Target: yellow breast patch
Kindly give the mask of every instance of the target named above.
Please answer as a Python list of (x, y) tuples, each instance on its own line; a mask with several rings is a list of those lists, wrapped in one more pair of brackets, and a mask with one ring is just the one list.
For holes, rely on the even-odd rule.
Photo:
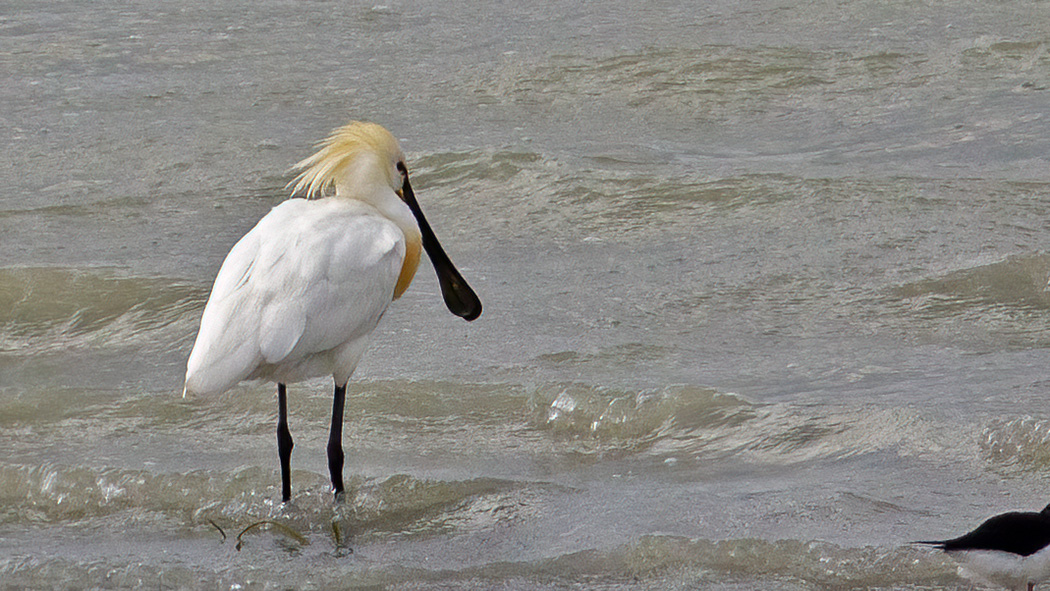
[(421, 239), (417, 236), (406, 236), (406, 250), (404, 259), (400, 273), (395, 287), (394, 296), (395, 301), (406, 291), (410, 284), (418, 267), (421, 256)]

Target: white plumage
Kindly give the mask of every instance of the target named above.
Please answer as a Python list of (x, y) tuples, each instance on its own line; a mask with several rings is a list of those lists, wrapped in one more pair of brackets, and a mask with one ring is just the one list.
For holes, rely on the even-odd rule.
[(1032, 591), (1036, 584), (1050, 578), (1050, 548), (1044, 548), (1030, 555), (1022, 556), (1010, 552), (990, 550), (963, 550), (949, 551), (948, 554), (959, 563), (963, 574), (975, 580), (1017, 591)]
[[(446, 304), (452, 312), (470, 321), (481, 314), (481, 304), (441, 248), (415, 200), (401, 148), (389, 132), (376, 124), (353, 122), (334, 131), (317, 152), (297, 165), (302, 171), (292, 192), (304, 192), (307, 198), (293, 198), (274, 208), (230, 250), (216, 277), (187, 366), (184, 394), (219, 394), (245, 379), (260, 379), (277, 382), (279, 403), (278, 444), (281, 460), (284, 501), (290, 498), (289, 466), (292, 442), (287, 426), (285, 384), (313, 377), (331, 375), (336, 385), (328, 453), (332, 482), (337, 494), (342, 491), (341, 427), (345, 386), (367, 347), (368, 339), (388, 306), (404, 292), (414, 276), (422, 249), (426, 250), (437, 272)], [(328, 186), (335, 186), (334, 196), (321, 196)]]
[(186, 389), (192, 393), (207, 394), (225, 391), (243, 379), (260, 379), (287, 383), (330, 374), (340, 384), (346, 383), (365, 350), (367, 339), (390, 303), (405, 256), (405, 237), (396, 225), (362, 202), (330, 198), (317, 201), (292, 199), (275, 208), (231, 249), (216, 278), (187, 367)]

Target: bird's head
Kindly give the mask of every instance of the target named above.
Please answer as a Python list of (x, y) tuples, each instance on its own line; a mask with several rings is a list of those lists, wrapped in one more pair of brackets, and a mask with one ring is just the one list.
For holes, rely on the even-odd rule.
[(403, 153), (396, 139), (391, 133), (378, 124), (355, 121), (334, 130), (330, 136), (322, 141), (316, 153), (298, 163), (294, 168), (303, 171), (294, 179), (293, 195), (301, 192), (308, 198), (323, 196), (329, 186), (334, 186), (336, 197), (356, 198), (377, 205), (387, 198), (391, 199), (390, 190), (407, 206), (416, 221), (422, 244), (435, 268), (446, 305), (455, 314), (471, 322), (481, 314), (481, 302), (460, 274), (442, 248), (427, 221), (416, 199), (410, 183)]
[(302, 171), (293, 181), (292, 194), (302, 194), (307, 198), (322, 197), (330, 186), (334, 186), (337, 196), (367, 198), (373, 190), (388, 188), (400, 194), (407, 174), (404, 167), (404, 155), (395, 137), (383, 127), (374, 123), (355, 121), (333, 131), (320, 145), (316, 153), (296, 164), (294, 169)]

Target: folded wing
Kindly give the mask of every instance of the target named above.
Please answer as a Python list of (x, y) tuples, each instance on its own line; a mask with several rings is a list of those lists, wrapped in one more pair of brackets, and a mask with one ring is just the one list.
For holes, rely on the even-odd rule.
[(353, 368), (333, 367), (348, 356), (337, 354), (340, 349), (357, 350), (353, 343), (368, 336), (391, 301), (405, 255), (405, 239), (399, 227), (361, 203), (332, 199), (310, 201), (294, 198), (273, 209), (231, 249), (216, 278), (187, 367), (186, 391), (197, 393), (219, 393), (252, 376), (291, 380), (334, 373), (349, 375)]

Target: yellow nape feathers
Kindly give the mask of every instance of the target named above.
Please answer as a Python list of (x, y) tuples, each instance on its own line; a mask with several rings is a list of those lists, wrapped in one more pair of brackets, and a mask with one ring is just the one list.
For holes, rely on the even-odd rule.
[[(333, 131), (331, 135), (319, 144), (320, 148), (316, 153), (296, 164), (292, 170), (303, 170), (289, 185), (294, 184), (292, 196), (304, 190), (304, 196), (309, 199), (323, 195), (325, 190), (336, 181), (341, 171), (362, 153), (370, 153), (380, 157), (382, 161), (394, 162), (403, 158), (399, 144), (392, 134), (383, 127), (374, 123), (354, 121)], [(393, 173), (387, 171), (388, 176)]]

